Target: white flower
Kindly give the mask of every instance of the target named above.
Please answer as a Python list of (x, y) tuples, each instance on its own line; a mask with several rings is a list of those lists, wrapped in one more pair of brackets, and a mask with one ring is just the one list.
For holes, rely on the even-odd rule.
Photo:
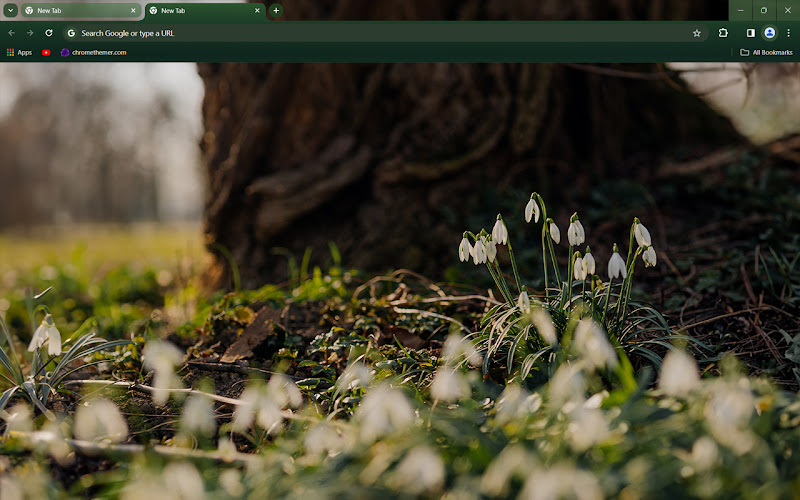
[(216, 429), (216, 419), (213, 406), (208, 398), (197, 394), (193, 394), (186, 399), (181, 416), (181, 430), (189, 434), (197, 434), (207, 436), (212, 435)]
[(557, 337), (555, 328), (552, 320), (548, 312), (544, 308), (536, 307), (532, 314), (532, 320), (542, 338), (550, 345), (555, 345), (557, 342)]
[(651, 238), (650, 234), (647, 228), (636, 218), (634, 222), (634, 235), (637, 242), (640, 247), (652, 245)]
[(540, 215), (540, 210), (538, 204), (534, 200), (532, 196), (525, 208), (525, 216), (526, 222), (530, 222), (533, 217), (534, 222), (538, 222)]
[(490, 263), (494, 261), (497, 253), (495, 240), (492, 238), (486, 242), (486, 249), (487, 259)]
[(103, 398), (99, 398), (78, 407), (75, 413), (74, 433), (78, 439), (91, 441), (98, 440), (114, 442), (121, 442), (127, 439), (128, 433), (128, 426), (117, 406), (110, 400)]
[(346, 441), (340, 429), (330, 423), (322, 422), (311, 428), (306, 434), (304, 441), (304, 445), (308, 454), (316, 456), (324, 453), (329, 456), (334, 456), (340, 452), (346, 445)]
[(523, 290), (520, 294), (518, 298), (517, 304), (522, 313), (529, 314), (530, 312), (530, 299), (527, 292), (523, 286)]
[(607, 439), (610, 433), (608, 425), (601, 410), (586, 407), (582, 405), (576, 408), (569, 414), (570, 422), (568, 425), (568, 433), (571, 439), (571, 444), (576, 451), (582, 452)]
[(573, 275), (576, 280), (585, 280), (587, 277), (587, 271), (588, 273), (587, 265), (581, 257), (577, 257), (573, 264)]
[(486, 262), (487, 255), (486, 252), (486, 240), (483, 235), (481, 238), (477, 240), (473, 248), (473, 252), (474, 264), (478, 265)]
[(144, 354), (144, 365), (146, 370), (154, 370), (153, 385), (156, 390), (153, 392), (153, 401), (158, 405), (163, 405), (169, 400), (170, 390), (182, 388), (181, 380), (175, 373), (175, 366), (183, 362), (183, 354), (179, 349), (169, 342), (157, 340), (151, 340), (145, 345)]
[(585, 232), (583, 227), (581, 223), (578, 219), (577, 214), (574, 214), (568, 229), (568, 239), (570, 246), (577, 246), (581, 244), (585, 241)]
[(684, 352), (671, 350), (665, 356), (661, 367), (661, 371), (658, 385), (660, 389), (669, 395), (676, 396), (685, 396), (692, 390), (699, 385), (699, 377), (697, 365), (692, 357)]
[(589, 248), (587, 246), (587, 251), (583, 258), (583, 260), (587, 270), (587, 275), (594, 275), (596, 271), (596, 263), (594, 258), (591, 253)]
[(353, 390), (359, 387), (367, 387), (370, 383), (372, 379), (372, 373), (368, 367), (359, 361), (356, 361), (349, 364), (337, 381), (337, 385), (348, 390)]
[(440, 367), (436, 372), (430, 387), (431, 395), (434, 399), (446, 402), (454, 402), (469, 397), (471, 393), (471, 389), (467, 380), (460, 372), (452, 368), (446, 367)]
[(267, 394), (279, 407), (283, 408), (290, 407), (295, 409), (301, 407), (303, 400), (302, 395), (296, 384), (283, 374), (274, 374), (270, 380), (267, 389)]
[(507, 385), (497, 400), (495, 418), (499, 424), (504, 425), (517, 419), (523, 419), (537, 411), (541, 406), (543, 401), (541, 396), (537, 393), (530, 393), (515, 383)]
[[(164, 467), (162, 477), (167, 490), (175, 495), (168, 495), (167, 498), (202, 500), (206, 495), (202, 477), (195, 467), (191, 464), (187, 462), (171, 462)], [(156, 495), (155, 498), (164, 498), (160, 495)]]
[(482, 357), (475, 348), (472, 342), (464, 338), (456, 332), (449, 335), (445, 341), (442, 351), (442, 359), (449, 364), (456, 364), (463, 356), (471, 366), (476, 367), (482, 363)]
[(405, 492), (415, 495), (420, 495), (424, 493), (432, 493), (441, 489), (445, 480), (445, 467), (437, 453), (427, 446), (421, 445), (412, 449), (399, 464), (394, 473), (393, 482)]
[(549, 382), (549, 390), (552, 404), (559, 406), (567, 402), (583, 402), (585, 399), (586, 387), (587, 389), (586, 380), (583, 371), (577, 364), (563, 364), (557, 370)]
[(464, 236), (461, 241), (459, 248), (459, 255), (460, 261), (465, 262), (467, 261), (472, 253), (472, 247), (468, 240), (466, 236)]
[(361, 437), (364, 441), (371, 442), (377, 438), (395, 431), (402, 430), (412, 425), (414, 420), (414, 412), (402, 391), (386, 387), (377, 387), (368, 391), (357, 411), (358, 418), (361, 423), (360, 429)]
[(536, 467), (526, 481), (522, 490), (517, 498), (521, 500), (569, 499), (586, 500), (600, 500), (604, 498), (602, 488), (597, 478), (590, 472), (582, 469), (578, 469), (569, 464), (557, 464), (547, 469)]
[(508, 232), (506, 227), (499, 214), (497, 220), (492, 231), (492, 239), (498, 244), (506, 244), (508, 240)]
[(59, 331), (54, 324), (52, 315), (48, 313), (44, 318), (34, 334), (28, 347), (28, 351), (32, 352), (43, 345), (45, 341), (49, 339), (48, 350), (48, 355), (53, 356), (60, 355), (62, 351), (61, 336)]
[(609, 279), (613, 279), (621, 276), (624, 280), (627, 275), (627, 271), (625, 263), (618, 251), (616, 244), (614, 248), (614, 252), (609, 262), (608, 267), (608, 271)]
[(611, 368), (615, 367), (618, 363), (618, 359), (614, 349), (608, 340), (603, 328), (596, 322), (590, 318), (585, 318), (580, 321), (575, 330), (574, 337), (574, 343), (577, 351), (583, 358), (589, 360), (595, 367), (600, 368), (607, 366)]
[(649, 246), (643, 253), (642, 257), (646, 267), (655, 267), (657, 260), (657, 256), (655, 251), (653, 247)]
[(557, 244), (561, 243), (560, 242), (560, 231), (556, 224), (553, 222), (551, 222), (549, 228), (550, 235), (552, 240)]

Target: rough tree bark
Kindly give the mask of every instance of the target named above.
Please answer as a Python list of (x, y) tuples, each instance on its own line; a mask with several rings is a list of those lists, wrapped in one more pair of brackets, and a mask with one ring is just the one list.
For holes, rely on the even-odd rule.
[[(459, 218), (486, 193), (486, 186), (506, 187), (517, 183), (544, 193), (560, 172), (581, 170), (589, 178), (621, 172), (633, 156), (644, 161), (676, 149), (708, 148), (743, 140), (726, 121), (671, 79), (658, 77), (658, 66), (629, 66), (616, 69), (657, 75), (653, 78), (625, 78), (601, 68), (538, 64), (203, 64), (198, 68), (207, 88), (203, 109), (205, 132), (202, 144), (208, 179), (205, 227), (209, 249), (219, 257), (210, 275), (217, 286), (231, 286), (229, 267), (219, 248), (229, 250), (241, 272), (243, 286), (252, 287), (286, 277), (286, 260), (273, 254), (273, 247), (285, 247), (300, 257), (309, 246), (319, 258), (328, 255), (328, 241), (336, 242), (347, 264), (373, 270), (406, 267), (436, 276), (456, 257)], [(542, 0), (535, 2), (500, 0), (484, 2), (465, 0), (384, 2), (296, 0), (286, 10), (287, 19), (464, 19), (703, 19), (723, 16), (705, 2)]]

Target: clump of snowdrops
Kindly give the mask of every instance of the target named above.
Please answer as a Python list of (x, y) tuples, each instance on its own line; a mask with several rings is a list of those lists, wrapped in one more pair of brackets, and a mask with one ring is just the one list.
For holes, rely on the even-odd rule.
[[(538, 295), (532, 293), (519, 273), (511, 237), (502, 215), (498, 214), (491, 231), (465, 232), (458, 248), (460, 260), (486, 266), (503, 300), (486, 314), (474, 339), (484, 355), (483, 370), (488, 373), (492, 368), (504, 367), (509, 375), (519, 375), (524, 379), (534, 371), (548, 379), (570, 355), (570, 345), (577, 342), (579, 350), (597, 353), (615, 348), (621, 356), (628, 382), (632, 380), (626, 353), (635, 353), (658, 366), (661, 358), (653, 350), (656, 345), (668, 350), (677, 336), (672, 333), (663, 316), (654, 308), (631, 300), (632, 283), (639, 262), (645, 267), (654, 267), (657, 262), (657, 253), (653, 246), (650, 232), (638, 218), (633, 218), (628, 237), (627, 256), (623, 257), (624, 249), (615, 242), (604, 273), (587, 243), (586, 231), (576, 212), (569, 218), (566, 241), (562, 241), (561, 230), (553, 218), (549, 217), (545, 203), (540, 195), (533, 193), (523, 212), (526, 223), (541, 224), (541, 240), (544, 288)], [(513, 280), (507, 279), (497, 255), (500, 247), (506, 247)], [(566, 271), (559, 264), (557, 249), (567, 247)]]

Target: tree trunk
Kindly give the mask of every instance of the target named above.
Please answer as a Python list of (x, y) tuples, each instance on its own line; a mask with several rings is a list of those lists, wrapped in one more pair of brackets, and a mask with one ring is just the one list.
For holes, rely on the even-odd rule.
[[(696, 97), (683, 90), (678, 80), (650, 65), (603, 67), (543, 64), (202, 64), (199, 71), (207, 86), (203, 110), (206, 134), (201, 142), (209, 181), (204, 223), (210, 251), (219, 257), (211, 277), (222, 288), (232, 285), (226, 248), (241, 272), (243, 286), (252, 287), (286, 278), (287, 261), (272, 250), (283, 246), (299, 258), (309, 246), (319, 260), (328, 255), (328, 242), (336, 243), (347, 265), (375, 271), (406, 267), (437, 277), (454, 260), (465, 214), (475, 211), (487, 196), (517, 187), (545, 193), (566, 175), (583, 178), (584, 189), (592, 179), (625, 172), (625, 168), (680, 150), (707, 149), (743, 140), (726, 119), (721, 118)], [(703, 2), (545, 0), (535, 2), (470, 0), (383, 2), (296, 0), (287, 11), (286, 19), (420, 19), (500, 20), (573, 19), (704, 19), (725, 16)], [(619, 76), (627, 72), (648, 74), (643, 78)]]

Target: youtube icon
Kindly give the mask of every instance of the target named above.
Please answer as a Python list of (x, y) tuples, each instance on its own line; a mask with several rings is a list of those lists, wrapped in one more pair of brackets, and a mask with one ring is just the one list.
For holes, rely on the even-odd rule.
[(43, 49), (41, 53), (43, 57), (44, 56), (49, 56), (51, 55), (51, 51), (48, 49)]

